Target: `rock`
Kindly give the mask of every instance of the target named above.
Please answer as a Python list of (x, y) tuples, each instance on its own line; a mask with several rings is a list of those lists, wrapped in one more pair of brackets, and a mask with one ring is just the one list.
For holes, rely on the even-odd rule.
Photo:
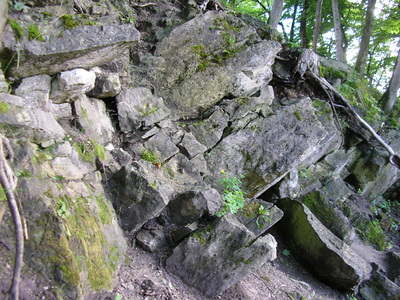
[(194, 137), (202, 144), (206, 146), (209, 149), (216, 145), (219, 140), (221, 139), (223, 132), (226, 127), (228, 123), (229, 118), (228, 114), (224, 112), (221, 108), (217, 107), (210, 117), (202, 121), (197, 125), (191, 125), (189, 128)]
[(176, 247), (173, 253), (166, 261), (166, 267), (169, 271), (178, 276), (188, 285), (195, 288), (208, 297), (212, 298), (223, 292), (253, 270), (261, 266), (268, 261), (273, 261), (276, 257), (276, 248), (277, 244), (274, 238), (269, 234), (261, 238), (256, 239), (255, 235), (246, 229), (246, 227), (230, 216), (225, 216), (212, 225), (198, 230)]
[[(33, 109), (28, 109), (30, 108), (10, 104), (8, 109), (4, 112), (0, 113), (0, 123), (11, 125), (25, 130), (20, 131), (20, 136), (31, 137), (33, 141), (46, 147), (62, 139), (65, 135), (64, 129), (57, 123), (52, 114), (37, 108)], [(6, 97), (3, 99), (10, 101), (16, 101), (21, 103), (22, 99), (18, 97), (9, 95), (12, 97)]]
[(73, 117), (72, 112), (72, 108), (70, 103), (66, 103), (58, 104), (51, 103), (50, 106), (50, 111), (53, 115), (56, 120), (63, 119), (72, 119)]
[(372, 278), (362, 285), (358, 293), (366, 300), (377, 300), (396, 299), (400, 299), (400, 287), (394, 283), (381, 273), (378, 271), (374, 271)]
[[(6, 1), (2, 1), (0, 4), (0, 42), (0, 54), (3, 50), (3, 45), (1, 37), (2, 37), (3, 31), (7, 22), (7, 14), (8, 10), (7, 3)], [(1, 88), (0, 90), (1, 92)]]
[(49, 98), (51, 87), (51, 76), (43, 74), (35, 76), (32, 77), (24, 78), (21, 83), (15, 91), (15, 94), (23, 99), (23, 105), (27, 107), (35, 108), (39, 108), (45, 111), (51, 111), (51, 106)]
[(185, 133), (185, 134), (180, 145), (186, 152), (189, 159), (191, 159), (199, 154), (200, 154), (204, 153), (207, 149), (207, 147), (198, 142), (194, 136), (190, 133)]
[(179, 148), (175, 146), (176, 145), (172, 143), (171, 139), (165, 132), (161, 130), (156, 134), (146, 141), (144, 145), (145, 149), (151, 150), (155, 157), (157, 157), (160, 163), (161, 163), (170, 158), (179, 152)]
[(150, 127), (159, 122), (167, 118), (170, 114), (170, 110), (165, 106), (162, 98), (153, 96), (150, 90), (143, 88), (137, 88), (133, 89), (128, 89), (123, 91), (116, 97), (118, 112), (118, 116), (121, 129), (123, 132), (127, 132), (141, 128), (142, 126), (146, 127)]
[(311, 212), (309, 209), (299, 202), (293, 200), (283, 199), (278, 201), (278, 207), (283, 210), (284, 216), (279, 224), (280, 231), (284, 238), (285, 243), (291, 246), (291, 250), (303, 261), (307, 264), (318, 277), (333, 286), (339, 289), (351, 289), (356, 286), (369, 277), (370, 273), (372, 269), (368, 263), (328, 230)]
[(102, 145), (105, 145), (112, 140), (115, 131), (112, 124), (111, 120), (106, 111), (106, 107), (105, 103), (101, 100), (92, 98), (87, 98), (86, 96), (82, 96), (73, 103), (75, 111), (80, 127), (85, 133), (88, 138), (93, 140)]
[(152, 230), (142, 229), (137, 233), (136, 237), (136, 241), (138, 245), (139, 246), (143, 249), (149, 252), (154, 253), (160, 251), (161, 251), (168, 246), (167, 242), (166, 237), (162, 230)]
[(114, 206), (118, 208), (122, 229), (134, 232), (141, 228), (143, 224), (159, 215), (169, 202), (172, 196), (173, 188), (167, 183), (157, 183), (157, 177), (147, 170), (145, 165), (138, 163), (134, 163), (131, 165), (122, 167), (112, 178), (112, 185), (115, 187), (113, 191), (114, 195)]
[(165, 211), (166, 218), (173, 224), (180, 227), (193, 223), (202, 217), (205, 212), (209, 215), (214, 215), (219, 209), (222, 203), (221, 197), (215, 189), (204, 187), (198, 187), (180, 194), (170, 201)]
[(74, 70), (62, 72), (58, 78), (53, 85), (52, 90), (50, 97), (53, 103), (69, 103), (75, 101), (79, 97), (85, 94), (90, 91), (94, 87), (95, 81), (95, 73), (91, 71), (87, 71), (83, 69), (74, 69)]
[(121, 90), (121, 85), (119, 75), (118, 73), (105, 73), (97, 70), (93, 70), (96, 74), (95, 86), (89, 93), (89, 95), (95, 98), (104, 98), (115, 97)]
[(250, 95), (267, 85), (272, 78), (271, 66), (274, 61), (276, 53), (282, 48), (279, 43), (272, 41), (265, 41), (259, 42), (259, 38), (254, 29), (248, 26), (239, 19), (223, 12), (210, 11), (193, 19), (176, 28), (158, 44), (153, 58), (148, 57), (142, 60), (147, 70), (146, 74), (160, 96), (164, 98), (169, 107), (174, 108), (173, 112), (174, 118), (190, 118), (209, 108), (226, 96), (242, 97)]
[(236, 216), (239, 221), (249, 230), (257, 237), (265, 232), (280, 220), (283, 216), (283, 212), (276, 206), (259, 199), (255, 199), (250, 202), (246, 203), (243, 209)]
[[(48, 41), (42, 42), (35, 40), (23, 42), (18, 68), (14, 65), (9, 70), (11, 76), (17, 79), (42, 74), (53, 75), (66, 70), (70, 70), (78, 67), (88, 69), (93, 67), (102, 65), (122, 56), (125, 55), (127, 50), (138, 42), (140, 35), (133, 25), (129, 24), (118, 25), (112, 24), (111, 25), (95, 26), (82, 26), (69, 30), (65, 30), (62, 36), (57, 38), (52, 38)], [(14, 52), (17, 44), (11, 32), (7, 32), (2, 39), (5, 47)]]
[[(246, 175), (244, 183), (248, 197), (256, 197), (279, 181), (296, 166), (317, 160), (340, 145), (335, 125), (331, 121), (323, 124), (316, 118), (310, 99), (301, 98), (291, 105), (280, 107), (267, 116), (254, 115), (254, 119), (248, 121), (242, 129), (237, 128), (231, 133), (227, 130), (225, 137), (218, 142), (206, 156), (206, 160), (211, 174), (210, 180), (214, 182), (218, 181), (216, 177), (222, 169), (233, 175), (242, 174)], [(198, 140), (204, 144), (201, 139), (194, 134)], [(221, 157), (226, 158), (221, 161)]]
[[(0, 94), (5, 93), (11, 92), (10, 91), (10, 87), (4, 76), (3, 70), (0, 69)], [(0, 48), (1, 46), (1, 40), (0, 42)]]

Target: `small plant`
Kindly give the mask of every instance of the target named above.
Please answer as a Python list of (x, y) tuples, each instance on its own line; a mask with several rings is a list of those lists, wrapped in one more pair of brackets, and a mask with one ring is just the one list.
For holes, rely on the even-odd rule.
[(159, 160), (159, 158), (154, 154), (152, 150), (148, 149), (146, 149), (142, 151), (140, 155), (142, 159), (153, 164), (154, 165), (156, 165), (160, 163)]
[(145, 104), (144, 107), (144, 109), (139, 109), (139, 113), (140, 112), (142, 117), (146, 117), (157, 112), (158, 110), (158, 108), (152, 108), (150, 104)]
[(242, 183), (241, 179), (245, 177), (244, 175), (239, 175), (239, 177), (231, 176), (227, 175), (224, 170), (221, 170), (222, 175), (222, 179), (218, 183), (223, 186), (224, 189), (222, 197), (223, 197), (224, 201), (223, 207), (215, 214), (220, 217), (227, 213), (232, 213), (234, 214), (244, 207), (246, 198), (244, 197), (245, 193), (242, 191), (240, 186)]
[(13, 19), (9, 19), (8, 21), (10, 26), (12, 29), (14, 33), (17, 40), (21, 40), (24, 35), (24, 31), (22, 27), (17, 21)]
[(269, 209), (265, 208), (264, 206), (260, 204), (258, 210), (258, 215), (256, 219), (256, 223), (258, 228), (261, 228), (265, 225), (261, 224), (260, 223), (260, 219), (264, 219), (262, 220), (267, 221), (269, 220), (269, 213), (270, 215)]
[(10, 104), (6, 102), (0, 102), (0, 113), (7, 113), (10, 108)]
[(28, 39), (31, 40), (35, 40), (33, 39), (40, 41), (44, 41), (44, 39), (37, 26), (33, 24), (31, 24), (28, 28)]
[(10, 6), (12, 6), (15, 10), (20, 12), (21, 11), (25, 9), (25, 7), (26, 7), (24, 3), (17, 1), (13, 1), (9, 0), (8, 2)]
[(20, 170), (16, 172), (15, 171), (15, 175), (18, 177), (32, 177), (32, 176), (31, 172), (30, 172), (26, 170)]
[(136, 19), (133, 17), (126, 16), (122, 15), (120, 15), (120, 18), (119, 16), (121, 22), (130, 24), (134, 24), (136, 23)]
[(79, 27), (79, 22), (74, 19), (73, 16), (69, 15), (63, 15), (62, 17), (61, 15), (61, 20), (65, 29), (72, 29), (77, 27), (78, 25)]
[(290, 256), (291, 254), (290, 250), (286, 249), (285, 248), (282, 252), (283, 255), (286, 256)]
[(61, 199), (57, 199), (57, 203), (59, 206), (56, 212), (59, 217), (65, 220), (66, 219), (70, 216), (70, 212), (67, 208), (66, 203), (60, 198)]
[(311, 170), (307, 169), (303, 169), (299, 171), (299, 176), (302, 178), (308, 178), (311, 172)]

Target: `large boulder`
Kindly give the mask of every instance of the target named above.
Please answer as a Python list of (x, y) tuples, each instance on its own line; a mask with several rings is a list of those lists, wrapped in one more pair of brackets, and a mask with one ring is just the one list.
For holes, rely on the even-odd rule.
[(276, 53), (281, 49), (281, 45), (273, 41), (261, 41), (255, 30), (237, 18), (223, 12), (210, 11), (191, 20), (176, 28), (158, 44), (153, 57), (148, 57), (141, 59), (146, 68), (146, 75), (158, 94), (164, 98), (173, 111), (176, 118), (196, 117), (198, 113), (209, 108), (225, 97), (239, 97), (251, 95), (267, 84), (272, 78), (271, 67), (274, 61)]
[(173, 254), (167, 259), (166, 264), (167, 269), (179, 277), (188, 285), (195, 288), (208, 297), (214, 297), (223, 292), (242, 278), (251, 271), (276, 258), (276, 248), (277, 244), (273, 236), (269, 234), (257, 239), (255, 235), (233, 217), (229, 216), (224, 216), (214, 224), (199, 230), (194, 233), (175, 248)]
[(278, 206), (284, 211), (284, 216), (279, 224), (280, 226), (280, 231), (284, 237), (285, 243), (287, 243), (298, 257), (307, 264), (318, 277), (339, 289), (351, 289), (358, 285), (363, 281), (368, 278), (372, 269), (370, 265), (360, 256), (353, 251), (350, 247), (338, 238), (323, 225), (311, 212), (305, 205), (297, 201), (288, 199), (283, 199), (278, 201)]
[[(226, 134), (212, 149), (206, 156), (209, 170), (215, 175), (210, 178), (214, 183), (218, 180), (214, 176), (220, 173), (220, 170), (225, 170), (232, 174), (241, 174), (245, 175), (244, 183), (249, 197), (258, 196), (281, 179), (294, 168), (300, 164), (306, 164), (317, 160), (339, 146), (338, 134), (332, 120), (322, 123), (317, 117), (312, 102), (308, 97), (299, 99), (293, 99), (284, 106), (275, 106), (274, 110), (264, 108), (261, 112), (258, 106), (254, 107), (253, 113), (248, 112), (241, 118), (237, 118), (232, 124), (233, 128), (225, 127)], [(202, 140), (194, 134), (200, 142)], [(249, 98), (250, 103), (252, 98)]]
[(36, 40), (29, 41), (25, 40), (20, 43), (16, 41), (10, 29), (4, 33), (2, 40), (6, 49), (16, 51), (17, 47), (21, 44), (19, 65), (17, 68), (17, 61), (9, 70), (9, 76), (16, 78), (20, 78), (43, 74), (53, 75), (66, 70), (70, 70), (78, 67), (83, 68), (90, 68), (104, 64), (124, 55), (129, 48), (138, 42), (140, 35), (133, 25), (129, 24), (117, 25), (113, 24), (101, 26), (82, 26), (69, 30), (65, 30), (61, 36), (44, 42)]

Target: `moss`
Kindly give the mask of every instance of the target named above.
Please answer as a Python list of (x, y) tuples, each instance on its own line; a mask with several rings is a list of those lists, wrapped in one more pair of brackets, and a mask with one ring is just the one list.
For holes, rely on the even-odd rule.
[(323, 202), (323, 198), (319, 191), (315, 191), (308, 194), (303, 197), (302, 201), (318, 219), (322, 221), (325, 225), (326, 226), (330, 228), (335, 222), (335, 214), (334, 207), (332, 207)]
[(150, 104), (145, 104), (144, 107), (144, 109), (139, 109), (139, 113), (140, 112), (142, 117), (146, 117), (151, 115), (155, 113), (160, 109), (156, 107), (154, 108), (152, 108)]
[(107, 200), (101, 195), (94, 197), (98, 206), (98, 212), (101, 222), (103, 225), (110, 224), (112, 221), (112, 214), (108, 206), (105, 201)]
[(239, 32), (242, 26), (243, 25), (237, 26), (239, 25), (234, 25), (228, 22), (229, 21), (223, 18), (216, 18), (214, 21), (214, 23), (215, 27), (211, 29), (223, 30), (226, 31), (230, 31)]
[(100, 144), (95, 141), (91, 139), (89, 139), (89, 143), (90, 142), (92, 146), (94, 151), (94, 155), (100, 159), (102, 161), (106, 160), (106, 157), (105, 150)]
[(10, 108), (10, 104), (6, 102), (0, 101), (0, 113), (7, 113)]
[(383, 251), (387, 249), (388, 244), (386, 240), (386, 235), (385, 235), (383, 230), (380, 225), (378, 220), (368, 221), (364, 220), (360, 222), (355, 226), (360, 230), (360, 231), (365, 239), (376, 247), (378, 251)]
[(74, 142), (73, 145), (79, 156), (83, 161), (94, 163), (96, 157), (103, 161), (106, 159), (106, 156), (104, 148), (99, 144), (95, 141), (91, 139), (90, 139), (86, 142)]
[(294, 111), (293, 113), (296, 118), (300, 121), (302, 121), (303, 118), (302, 117), (301, 113), (298, 111)]
[(64, 15), (60, 18), (65, 29), (72, 29), (77, 27), (78, 25), (79, 27), (79, 22), (76, 20), (75, 20), (73, 16), (69, 15)]
[(158, 165), (160, 163), (159, 158), (155, 155), (151, 149), (146, 149), (142, 151), (140, 155), (142, 159), (153, 164), (154, 165)]
[(17, 40), (21, 40), (24, 35), (24, 31), (21, 25), (14, 19), (9, 19), (8, 21), (10, 26), (12, 29), (14, 33)]
[(37, 26), (33, 24), (31, 24), (28, 28), (28, 39), (31, 40), (45, 41), (45, 40), (39, 30)]
[(245, 218), (249, 219), (252, 219), (257, 217), (259, 213), (260, 203), (253, 201), (249, 203), (246, 203), (242, 210), (241, 209), (241, 213)]

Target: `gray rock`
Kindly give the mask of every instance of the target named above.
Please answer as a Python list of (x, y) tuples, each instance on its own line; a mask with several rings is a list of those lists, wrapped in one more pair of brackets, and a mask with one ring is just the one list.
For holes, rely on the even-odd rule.
[[(315, 115), (310, 99), (304, 98), (291, 105), (283, 107), (277, 107), (273, 113), (265, 117), (257, 115), (255, 119), (250, 121), (241, 129), (225, 136), (210, 152), (206, 157), (211, 176), (210, 181), (217, 182), (219, 173), (222, 169), (233, 175), (241, 174), (245, 175), (244, 183), (248, 197), (256, 197), (280, 180), (295, 167), (302, 164), (306, 164), (310, 161), (315, 161), (339, 145), (338, 135), (332, 120), (327, 123), (321, 123)], [(203, 141), (194, 134), (201, 143)]]
[(221, 108), (217, 107), (210, 117), (204, 120), (198, 125), (190, 125), (189, 128), (194, 136), (200, 143), (204, 145), (209, 149), (216, 145), (221, 138), (224, 130), (228, 124), (229, 118), (228, 114), (224, 112)]
[(49, 96), (51, 88), (51, 76), (43, 74), (23, 79), (21, 83), (15, 91), (15, 94), (23, 98), (24, 106), (34, 108), (39, 108), (45, 111), (50, 111), (50, 105)]
[(266, 86), (272, 77), (271, 66), (277, 53), (281, 48), (279, 43), (272, 41), (260, 41), (256, 31), (237, 18), (223, 12), (212, 11), (197, 17), (176, 28), (158, 44), (154, 56), (143, 58), (142, 61), (145, 65), (146, 73), (159, 95), (163, 97), (173, 111), (174, 118), (189, 117), (196, 117), (198, 113), (209, 108), (226, 96), (235, 97), (248, 96)]
[(137, 233), (136, 237), (136, 241), (138, 246), (145, 250), (149, 252), (154, 253), (158, 251), (161, 251), (168, 246), (166, 237), (163, 231), (161, 230), (152, 230), (142, 229)]
[(95, 171), (94, 167), (89, 167), (89, 165), (80, 163), (76, 164), (73, 163), (70, 158), (66, 157), (55, 157), (51, 162), (51, 166), (53, 170), (55, 176), (60, 176), (67, 180), (83, 180), (84, 176)]
[(272, 204), (259, 199), (255, 199), (245, 204), (244, 208), (239, 211), (236, 217), (247, 229), (254, 233), (254, 235), (258, 237), (265, 232), (280, 220), (283, 216), (283, 212), (276, 206)]
[(122, 229), (134, 232), (141, 228), (143, 224), (159, 215), (169, 202), (172, 196), (173, 188), (167, 183), (157, 183), (158, 178), (148, 170), (146, 166), (139, 163), (135, 163), (129, 166), (124, 166), (113, 176), (112, 181), (115, 188), (113, 191), (115, 194), (115, 205), (119, 207), (119, 213), (121, 221)]
[(73, 117), (71, 103), (65, 103), (57, 104), (51, 103), (50, 106), (50, 111), (53, 115), (56, 120), (62, 119), (64, 118), (68, 119), (72, 119)]
[(208, 297), (213, 298), (237, 282), (251, 271), (260, 267), (265, 263), (276, 259), (276, 248), (277, 244), (274, 238), (269, 234), (261, 238), (256, 239), (255, 235), (246, 229), (246, 227), (232, 217), (228, 216), (224, 216), (214, 224), (202, 229), (198, 230), (176, 247), (173, 253), (166, 261), (166, 266), (169, 271), (178, 276), (188, 285), (195, 288)]
[(74, 69), (74, 70), (62, 72), (58, 78), (53, 82), (52, 91), (50, 96), (52, 103), (69, 103), (75, 101), (76, 99), (90, 91), (94, 86), (96, 77), (95, 73), (91, 71), (87, 71), (83, 69)]
[[(15, 64), (9, 69), (10, 75), (15, 78), (20, 78), (32, 76), (39, 74), (47, 74), (51, 75), (56, 74), (62, 71), (73, 69), (78, 67), (83, 68), (90, 68), (102, 65), (122, 56), (127, 55), (126, 51), (132, 46), (138, 42), (140, 34), (133, 25), (129, 24), (117, 25), (94, 26), (83, 26), (70, 30), (65, 30), (62, 36), (57, 38), (53, 38), (46, 42), (42, 42), (35, 40), (23, 42), (19, 67), (17, 68)], [(6, 48), (15, 51), (17, 44), (10, 31), (8, 35), (5, 34), (2, 40)]]
[(118, 114), (121, 129), (123, 132), (127, 132), (138, 129), (143, 126), (145, 127), (149, 127), (162, 120), (167, 118), (170, 114), (170, 110), (165, 106), (162, 98), (153, 96), (150, 90), (145, 88), (137, 88), (124, 90), (116, 97), (117, 102)]
[(89, 138), (94, 140), (100, 144), (105, 145), (112, 140), (115, 131), (112, 125), (111, 119), (106, 111), (106, 107), (105, 103), (101, 100), (92, 98), (88, 98), (83, 95), (77, 100), (73, 103), (78, 121), (86, 136)]
[(105, 73), (99, 69), (95, 69), (97, 70), (93, 70), (96, 74), (95, 86), (89, 93), (90, 96), (97, 98), (104, 98), (115, 97), (121, 90), (121, 85), (119, 75), (118, 73)]
[(284, 199), (278, 201), (278, 206), (284, 211), (284, 216), (279, 224), (280, 231), (284, 238), (285, 243), (290, 246), (294, 253), (309, 266), (319, 278), (340, 289), (351, 289), (356, 286), (369, 277), (372, 268), (363, 258), (351, 250), (349, 246), (339, 239), (331, 232), (312, 214), (310, 210), (301, 203), (294, 200)]
[[(9, 85), (4, 76), (3, 70), (0, 70), (0, 93), (7, 93), (11, 91), (11, 89)], [(1, 47), (1, 40), (0, 42), (0, 49)]]
[[(65, 131), (57, 122), (51, 113), (42, 110), (37, 108), (31, 109), (24, 107), (10, 104), (10, 106), (6, 112), (0, 114), (0, 123), (11, 125), (23, 129), (19, 133), (21, 136), (32, 137), (32, 140), (38, 144), (42, 144), (45, 147), (55, 143), (56, 141), (60, 141), (65, 135)], [(7, 101), (23, 102), (22, 98), (11, 95), (3, 98)]]
[(208, 187), (196, 187), (198, 188), (177, 195), (168, 205), (165, 211), (166, 216), (171, 223), (177, 226), (184, 226), (193, 223), (202, 217), (206, 211), (209, 215), (213, 215), (217, 212), (221, 205), (222, 201), (221, 197), (217, 191)]
[(366, 300), (379, 300), (396, 299), (400, 299), (400, 287), (390, 280), (384, 275), (378, 271), (375, 271), (371, 279), (364, 283), (360, 289), (359, 294)]
[(170, 158), (179, 152), (179, 149), (172, 142), (170, 137), (162, 130), (156, 134), (146, 141), (144, 145), (145, 149), (148, 149), (152, 151), (155, 156), (159, 159), (160, 163), (161, 163)]
[(207, 147), (198, 142), (194, 136), (190, 133), (185, 133), (185, 134), (180, 145), (186, 150), (189, 159), (191, 159), (199, 154), (200, 154), (204, 153), (207, 149)]

